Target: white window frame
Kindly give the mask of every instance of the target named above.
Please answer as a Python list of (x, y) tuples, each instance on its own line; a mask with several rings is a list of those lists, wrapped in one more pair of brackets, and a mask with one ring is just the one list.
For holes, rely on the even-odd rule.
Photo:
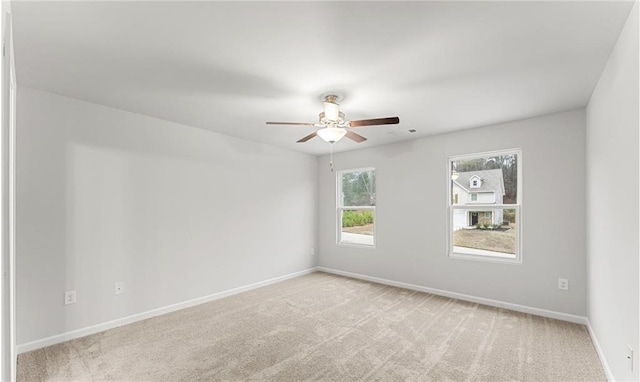
[[(376, 169), (373, 167), (366, 167), (362, 168), (348, 169), (337, 171), (336, 174), (336, 245), (363, 248), (368, 248), (372, 249), (376, 247), (377, 228), (376, 215), (375, 210), (376, 206), (344, 206), (343, 203), (342, 180), (342, 175), (346, 173), (372, 171), (376, 174)], [(345, 210), (369, 210), (373, 212), (373, 244), (368, 244), (356, 243), (342, 240), (342, 212)], [(377, 203), (377, 194), (376, 196), (376, 205)], [(376, 175), (376, 182), (377, 180), (377, 173)]]
[[(521, 264), (523, 260), (522, 251), (522, 229), (523, 225), (522, 210), (523, 199), (522, 184), (523, 175), (522, 170), (523, 157), (521, 148), (508, 149), (452, 156), (448, 157), (446, 172), (447, 194), (447, 253), (449, 258), (487, 262), (514, 264)], [(517, 199), (516, 204), (489, 204), (473, 202), (473, 205), (453, 205), (451, 199), (453, 183), (451, 175), (452, 162), (461, 160), (504, 155), (508, 155), (512, 154), (517, 156)], [(467, 211), (476, 210), (480, 207), (487, 207), (493, 210), (502, 209), (515, 209), (516, 231), (516, 240), (515, 257), (498, 255), (494, 256), (488, 255), (476, 255), (454, 252), (453, 239), (453, 218), (454, 210), (463, 210)]]

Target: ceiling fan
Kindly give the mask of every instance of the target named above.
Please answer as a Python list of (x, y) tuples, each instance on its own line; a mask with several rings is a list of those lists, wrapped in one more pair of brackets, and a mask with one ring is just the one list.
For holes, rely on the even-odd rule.
[(366, 138), (347, 129), (359, 127), (380, 125), (399, 124), (399, 117), (394, 117), (349, 121), (345, 120), (345, 114), (341, 111), (338, 102), (338, 96), (333, 94), (328, 94), (323, 97), (323, 111), (319, 115), (319, 123), (276, 122), (266, 122), (266, 124), (273, 125), (289, 125), (312, 126), (320, 129), (298, 140), (297, 143), (303, 143), (317, 136), (329, 143), (335, 143), (345, 136), (350, 139), (358, 143), (365, 141)]

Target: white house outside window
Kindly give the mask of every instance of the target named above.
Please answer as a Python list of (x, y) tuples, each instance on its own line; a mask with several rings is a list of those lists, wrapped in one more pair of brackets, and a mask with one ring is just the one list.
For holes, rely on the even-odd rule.
[(451, 157), (448, 162), (449, 186), (448, 252), (450, 257), (503, 262), (521, 262), (521, 214), (522, 190), (521, 149), (507, 150)]
[(345, 170), (337, 173), (337, 224), (338, 230), (337, 235), (339, 244), (373, 247), (375, 244), (375, 208), (376, 202), (375, 169), (371, 168), (365, 168), (363, 169)]

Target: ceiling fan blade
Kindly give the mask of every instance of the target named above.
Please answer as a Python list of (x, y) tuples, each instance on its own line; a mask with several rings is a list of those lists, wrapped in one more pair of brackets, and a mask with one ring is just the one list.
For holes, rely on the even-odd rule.
[(346, 137), (358, 143), (359, 143), (364, 141), (368, 139), (358, 134), (351, 131), (347, 131), (346, 133)]
[(311, 126), (315, 126), (315, 123), (306, 123), (288, 122), (266, 122), (266, 124), (271, 125), (292, 125)]
[(317, 132), (314, 132), (298, 140), (297, 143), (303, 143), (317, 136)]
[(399, 117), (389, 117), (387, 118), (382, 118), (362, 120), (352, 121), (349, 122), (350, 127), (354, 127), (369, 126), (378, 125), (399, 124)]

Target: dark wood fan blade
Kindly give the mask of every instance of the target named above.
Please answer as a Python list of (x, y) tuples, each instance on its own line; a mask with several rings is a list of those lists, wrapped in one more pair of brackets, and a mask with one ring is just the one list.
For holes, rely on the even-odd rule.
[(303, 143), (317, 136), (317, 132), (314, 132), (298, 140), (297, 143)]
[(306, 123), (288, 122), (266, 122), (266, 124), (271, 125), (292, 125), (311, 126), (315, 126), (315, 124), (313, 123)]
[(352, 121), (349, 123), (350, 127), (354, 127), (369, 126), (378, 125), (399, 124), (399, 117), (389, 117), (387, 118), (382, 118), (362, 120)]
[(356, 133), (349, 131), (347, 131), (346, 136), (348, 138), (358, 143), (359, 143), (364, 141), (368, 139)]

